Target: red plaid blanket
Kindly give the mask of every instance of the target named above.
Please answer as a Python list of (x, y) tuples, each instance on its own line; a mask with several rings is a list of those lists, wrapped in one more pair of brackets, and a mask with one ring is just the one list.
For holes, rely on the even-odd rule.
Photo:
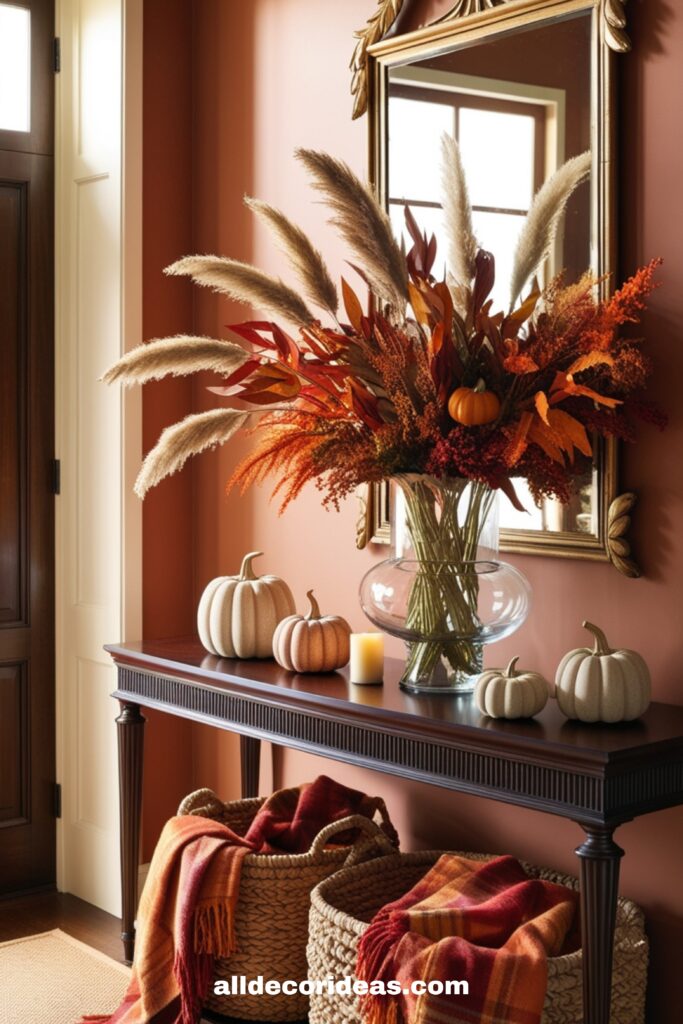
[[(199, 816), (178, 816), (167, 821), (156, 847), (139, 907), (135, 956), (131, 982), (120, 1008), (111, 1016), (83, 1017), (82, 1024), (196, 1024), (213, 976), (213, 957), (228, 957), (234, 949), (234, 912), (237, 903), (242, 862), (246, 853), (305, 853), (323, 826), (355, 813), (372, 818), (378, 801), (322, 776), (310, 784), (276, 792), (261, 807), (243, 838), (221, 823)], [(349, 842), (354, 836), (335, 836), (336, 842)]]
[(564, 886), (530, 878), (513, 857), (501, 857), (485, 863), (446, 853), (408, 894), (383, 908), (374, 918), (360, 942), (356, 976), (364, 982), (398, 980), (405, 993), (414, 980), (467, 981), (469, 994), (368, 995), (363, 1001), (363, 1019), (368, 1024), (539, 1024), (547, 987), (547, 958), (577, 948), (576, 917), (577, 894)]

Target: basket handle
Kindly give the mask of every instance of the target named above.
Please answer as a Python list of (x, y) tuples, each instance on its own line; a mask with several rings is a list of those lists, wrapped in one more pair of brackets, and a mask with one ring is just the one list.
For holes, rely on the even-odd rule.
[(310, 855), (320, 854), (331, 838), (340, 833), (356, 829), (364, 833), (364, 839), (355, 843), (349, 849), (349, 854), (346, 860), (345, 864), (356, 863), (359, 859), (360, 851), (367, 853), (371, 849), (375, 850), (379, 849), (387, 853), (396, 853), (396, 847), (387, 837), (379, 825), (364, 815), (355, 814), (345, 817), (322, 828), (313, 841), (309, 850)]
[(203, 816), (219, 818), (226, 806), (211, 789), (206, 788), (202, 788), (191, 793), (182, 800), (177, 811), (177, 815), (186, 815), (197, 814), (204, 811)]

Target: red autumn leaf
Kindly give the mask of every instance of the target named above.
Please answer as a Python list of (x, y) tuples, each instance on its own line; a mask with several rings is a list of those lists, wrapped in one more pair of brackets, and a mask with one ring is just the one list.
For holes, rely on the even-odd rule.
[(228, 329), (250, 344), (260, 348), (274, 349), (275, 345), (269, 340), (263, 337), (259, 332), (265, 330), (270, 330), (272, 325), (270, 323), (261, 321), (254, 321), (244, 323), (227, 325)]
[(477, 253), (475, 259), (475, 276), (473, 290), (473, 309), (475, 314), (479, 311), (489, 295), (495, 282), (495, 259), (493, 254), (481, 249)]
[(274, 340), (278, 350), (285, 361), (289, 361), (295, 369), (299, 363), (300, 353), (297, 345), (278, 325), (273, 323), (271, 326)]
[(508, 498), (516, 510), (521, 512), (525, 512), (527, 511), (521, 502), (515, 490), (512, 480), (508, 477), (503, 477), (499, 483), (499, 487)]
[(364, 388), (354, 378), (349, 378), (347, 382), (349, 405), (358, 416), (370, 429), (375, 430), (384, 424), (379, 412), (377, 399)]
[(413, 242), (417, 245), (421, 245), (424, 241), (424, 235), (419, 226), (410, 207), (407, 205), (404, 206), (404, 217), (407, 230)]

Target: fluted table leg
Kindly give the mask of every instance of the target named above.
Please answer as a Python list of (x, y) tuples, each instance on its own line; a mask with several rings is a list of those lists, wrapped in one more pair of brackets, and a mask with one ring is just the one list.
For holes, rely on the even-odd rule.
[(145, 720), (138, 705), (120, 700), (121, 712), (117, 719), (119, 766), (121, 874), (122, 897), (122, 938), (125, 962), (131, 963), (133, 959), (135, 935), (135, 917), (137, 908), (142, 792), (143, 746)]
[(584, 1024), (610, 1024), (610, 1013), (613, 950), (618, 894), (619, 864), (624, 851), (612, 840), (614, 829), (604, 826), (583, 825), (587, 840), (575, 851), (581, 862), (581, 915), (583, 958), (583, 978)]
[(244, 735), (240, 735), (241, 776), (241, 791), (243, 799), (258, 796), (260, 765), (260, 753), (261, 743), (260, 739)]

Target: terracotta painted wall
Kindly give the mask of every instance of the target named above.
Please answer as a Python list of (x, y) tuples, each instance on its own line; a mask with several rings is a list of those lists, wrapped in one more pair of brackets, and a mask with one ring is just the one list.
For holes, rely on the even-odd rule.
[[(160, 230), (165, 238), (163, 260), (154, 266), (146, 260), (146, 285), (162, 263), (186, 249), (185, 163), (168, 162), (175, 143), (192, 146), (192, 243), (195, 251), (223, 253), (255, 262), (266, 270), (287, 275), (281, 255), (240, 204), (243, 193), (255, 194), (284, 209), (314, 235), (337, 275), (342, 271), (343, 254), (291, 153), (299, 145), (325, 148), (345, 158), (362, 175), (366, 167), (366, 123), (350, 121), (348, 64), (353, 30), (363, 24), (375, 5), (368, 0), (252, 0), (247, 4), (196, 0), (192, 8), (192, 128), (183, 139), (162, 90), (146, 99), (146, 127), (158, 115), (165, 123), (149, 172), (162, 188), (173, 189), (183, 227), (166, 222), (175, 205), (155, 198), (156, 216), (145, 210), (145, 233)], [(674, 130), (683, 86), (683, 8), (666, 0), (635, 0), (627, 6), (635, 51), (620, 62), (622, 100), (622, 271), (627, 272), (656, 253), (666, 257), (666, 285), (654, 298), (646, 327), (658, 365), (653, 392), (671, 411), (671, 426), (664, 436), (644, 431), (640, 445), (623, 453), (623, 485), (641, 494), (633, 539), (647, 574), (643, 580), (627, 581), (607, 565), (532, 558), (516, 559), (533, 584), (537, 606), (523, 630), (489, 654), (497, 662), (514, 653), (551, 676), (562, 652), (582, 641), (581, 618), (601, 622), (613, 640), (642, 650), (652, 664), (656, 700), (681, 703), (678, 639), (683, 593), (683, 468), (679, 459), (682, 427), (677, 383), (683, 372), (683, 350), (678, 336), (683, 315), (683, 254), (681, 250), (683, 143)], [(184, 584), (161, 616), (158, 629), (189, 619), (187, 582), (194, 571), (194, 600), (212, 575), (235, 571), (244, 550), (266, 550), (263, 567), (287, 577), (299, 602), (313, 584), (323, 607), (346, 615), (356, 629), (365, 624), (355, 596), (360, 576), (383, 551), (356, 552), (353, 542), (356, 505), (351, 501), (338, 515), (321, 511), (315, 490), (306, 494), (280, 519), (265, 490), (226, 498), (223, 486), (239, 452), (234, 448), (204, 457), (172, 483), (163, 483), (146, 512), (146, 542), (156, 528), (169, 531), (168, 543), (146, 552), (145, 577), (148, 634), (160, 596), (168, 595), (169, 551)], [(289, 752), (265, 750), (263, 787), (310, 778), (320, 770), (387, 797), (407, 848), (437, 845), (508, 852), (570, 871), (577, 870), (572, 851), (582, 837), (574, 824), (432, 789)], [(643, 904), (653, 945), (649, 1024), (678, 1024), (683, 982), (676, 955), (683, 947), (683, 890), (680, 884), (683, 811), (664, 811), (625, 826), (616, 835), (626, 848), (621, 891)], [(212, 786), (228, 797), (239, 795), (237, 745), (230, 736), (192, 727), (193, 783)], [(178, 281), (158, 283), (159, 298), (147, 336), (183, 328), (187, 315), (185, 283)], [(194, 296), (194, 331), (213, 334), (243, 312), (204, 291)], [(158, 392), (146, 396), (146, 438), (188, 400), (185, 392), (164, 393), (164, 407), (156, 406)], [(187, 52), (159, 55), (156, 39), (171, 31), (165, 22), (146, 20), (146, 53), (165, 63), (165, 84), (178, 59), (185, 75)], [(158, 777), (146, 786), (146, 813), (151, 838), (168, 802)], [(177, 3), (146, 2), (145, 7), (172, 13), (175, 30), (186, 47), (190, 36)], [(450, 5), (444, 0), (416, 4), (412, 22), (431, 20)], [(185, 548), (191, 507), (193, 501), (194, 561), (190, 569)], [(193, 394), (195, 408), (208, 404), (201, 386)]]
[[(147, 340), (192, 331), (193, 299), (190, 284), (168, 281), (161, 269), (192, 247), (191, 68), (191, 11), (185, 0), (146, 0), (144, 7), (145, 51), (144, 55), (143, 242), (143, 335)], [(194, 618), (193, 495), (190, 476), (170, 480), (163, 489), (150, 494), (143, 506), (143, 628), (145, 637), (175, 636), (192, 632)], [(191, 726), (183, 721), (149, 711), (145, 750), (143, 844), (144, 860), (149, 860), (162, 822), (177, 809), (179, 799), (191, 788)], [(154, 445), (162, 428), (192, 411), (192, 384), (181, 379), (148, 384), (143, 398), (143, 444), (145, 452)]]

